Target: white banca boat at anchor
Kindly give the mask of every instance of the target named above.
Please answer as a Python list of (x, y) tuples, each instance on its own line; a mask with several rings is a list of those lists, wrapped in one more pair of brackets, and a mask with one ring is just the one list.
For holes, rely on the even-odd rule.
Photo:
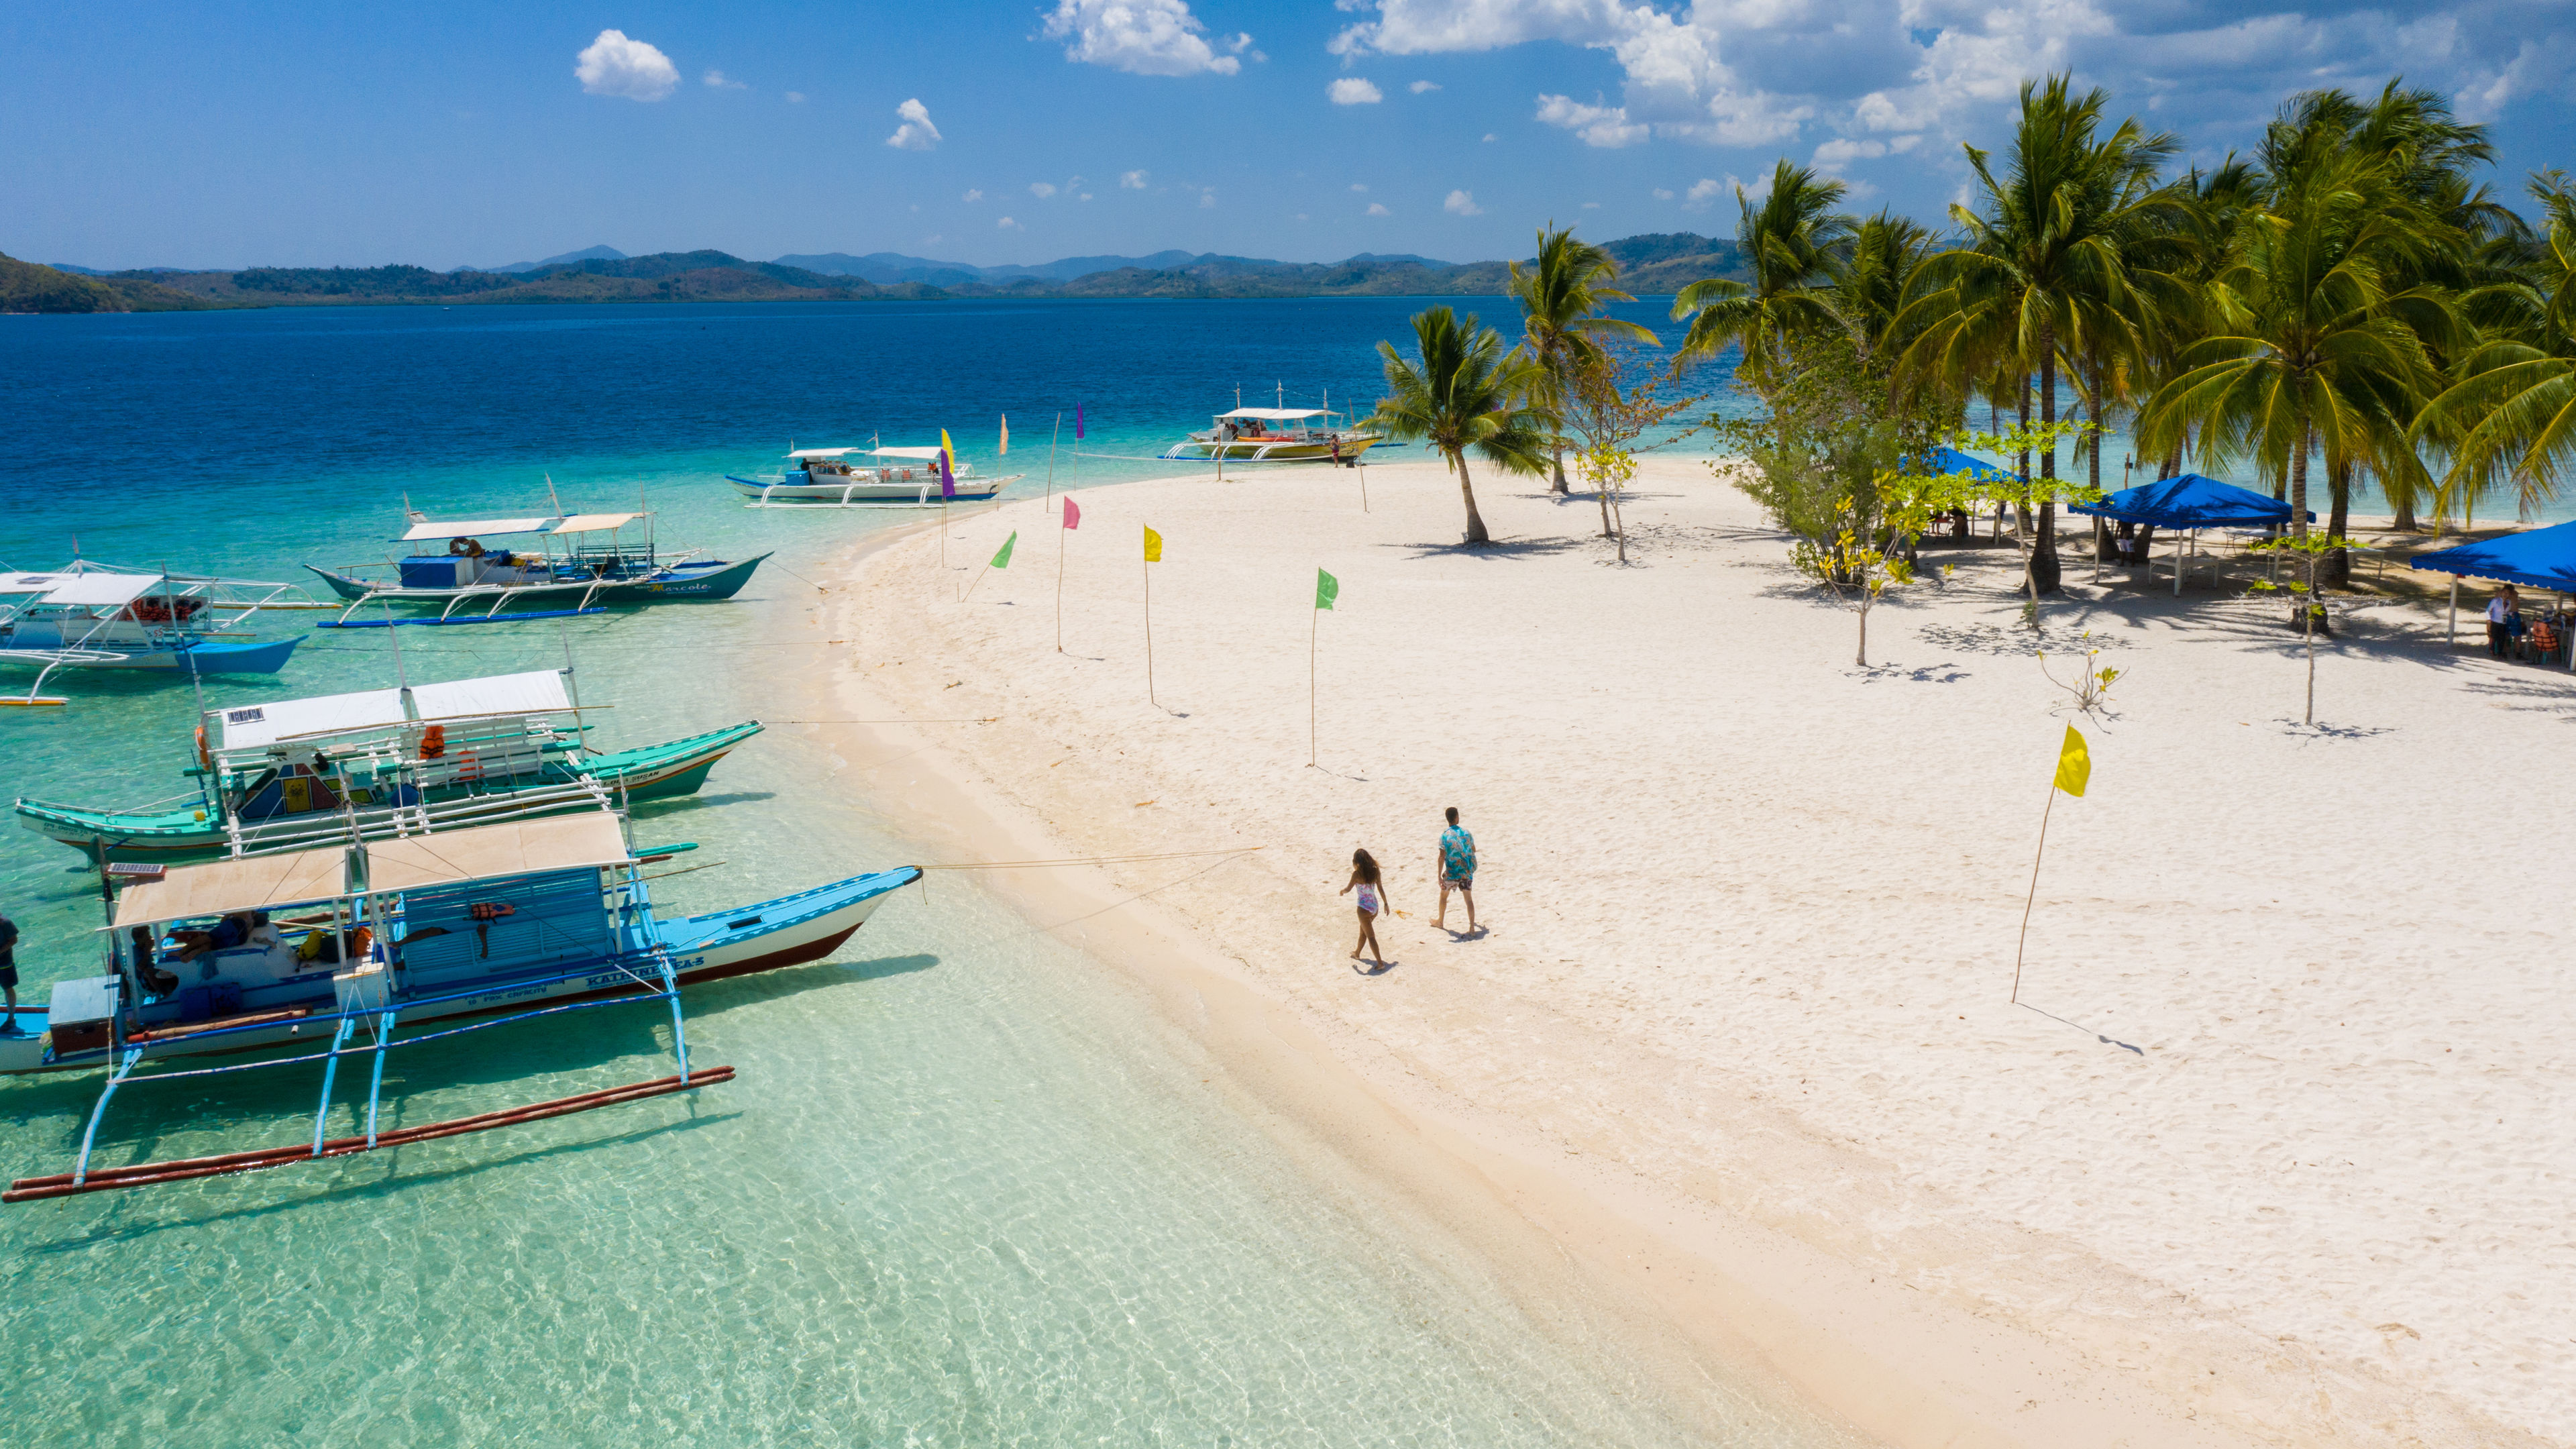
[[(435, 521), (412, 511), (400, 543), (440, 543), (442, 551), (408, 556), (384, 565), (335, 569), (306, 565), (350, 606), (322, 627), (381, 627), (395, 621), (355, 617), (367, 604), (439, 605), (436, 619), (401, 620), (406, 623), (470, 623), (564, 616), (595, 611), (606, 605), (723, 600), (739, 591), (768, 554), (739, 562), (698, 559), (696, 549), (667, 557), (656, 553), (650, 513), (610, 513), (544, 517)], [(491, 550), (481, 543), (485, 538), (529, 539), (527, 547)], [(502, 610), (529, 600), (546, 600), (566, 607), (506, 613)]]
[[(603, 810), (172, 867), (110, 867), (102, 882), (129, 881), (111, 897), (102, 972), (54, 984), (47, 1007), (19, 1010), (15, 1031), (0, 1035), (0, 1073), (108, 1072), (70, 1171), (16, 1180), (0, 1201), (18, 1202), (253, 1171), (528, 1122), (723, 1083), (731, 1067), (692, 1067), (679, 994), (689, 985), (821, 959), (840, 947), (898, 888), (921, 877), (914, 866), (876, 872), (725, 911), (668, 919), (655, 914), (642, 867), (689, 847), (632, 848), (615, 812)], [(584, 1008), (668, 1002), (678, 1074), (444, 1121), (386, 1127), (380, 1113), (388, 1054), (484, 1028), (541, 1018), (569, 1027)], [(322, 1087), (309, 1141), (187, 1159), (93, 1165), (101, 1121), (120, 1089), (198, 1091), (226, 1074), (319, 1062)], [(335, 1073), (344, 1060), (370, 1072), (365, 1102), (334, 1108)], [(258, 1052), (261, 1059), (150, 1070), (156, 1064)], [(355, 1130), (329, 1136), (336, 1109)]]
[(238, 627), (261, 609), (325, 608), (292, 585), (77, 561), (65, 568), (41, 572), (0, 569), (0, 665), (34, 667), (38, 674), (25, 695), (0, 696), (0, 704), (63, 704), (64, 699), (40, 695), (42, 683), (58, 668), (158, 671), (181, 675), (275, 673), (286, 663), (303, 636), (259, 639)]
[(765, 477), (726, 476), (726, 481), (757, 506), (784, 504), (800, 506), (937, 506), (944, 502), (990, 501), (1002, 487), (1026, 475), (985, 476), (970, 462), (952, 460), (953, 494), (943, 497), (938, 447), (850, 447), (798, 449), (790, 452), (780, 473)]
[(1200, 460), (1246, 462), (1324, 462), (1355, 466), (1369, 448), (1383, 441), (1383, 435), (1352, 425), (1346, 415), (1322, 409), (1241, 407), (1216, 416), (1210, 429), (1193, 433), (1160, 456), (1168, 461)]

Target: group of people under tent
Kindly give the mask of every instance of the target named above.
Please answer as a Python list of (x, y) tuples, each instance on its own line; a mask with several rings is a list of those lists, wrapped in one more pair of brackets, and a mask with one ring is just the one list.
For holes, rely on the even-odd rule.
[(2486, 612), (2488, 645), (2492, 657), (2542, 664), (2565, 664), (2576, 617), (2563, 596), (2535, 616), (2526, 616), (2517, 587), (2505, 582), (2490, 601)]

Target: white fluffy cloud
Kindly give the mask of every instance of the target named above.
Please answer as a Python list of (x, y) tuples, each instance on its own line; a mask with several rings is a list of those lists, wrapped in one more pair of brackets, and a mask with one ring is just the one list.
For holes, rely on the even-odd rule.
[(617, 29), (605, 29), (578, 55), (575, 73), (586, 93), (650, 102), (664, 99), (681, 84), (678, 71), (666, 55), (652, 44), (630, 38)]
[(896, 131), (887, 138), (886, 145), (899, 149), (926, 151), (933, 149), (943, 137), (933, 123), (925, 105), (915, 97), (902, 102), (897, 109), (901, 123)]
[(1443, 89), (1438, 83), (1427, 80), (1417, 80), (1409, 84), (1408, 90), (1412, 93), (1418, 95)]
[(1147, 186), (1149, 173), (1143, 168), (1122, 173), (1119, 179), (1119, 184), (1122, 189), (1144, 190)]
[(1442, 208), (1450, 214), (1465, 217), (1482, 215), (1482, 208), (1475, 203), (1470, 192), (1463, 190), (1453, 190), (1446, 196)]
[(746, 84), (729, 78), (720, 70), (711, 68), (705, 72), (702, 78), (704, 85), (710, 88), (725, 89), (746, 89)]
[(1684, 193), (1684, 206), (1690, 209), (1705, 209), (1714, 203), (1718, 198), (1731, 192), (1733, 180), (1731, 176), (1726, 184), (1706, 177), (1693, 183)]
[(1372, 202), (1366, 209), (1364, 214), (1368, 216), (1386, 216), (1391, 214), (1388, 208), (1380, 203)]
[(1370, 188), (1364, 183), (1354, 183), (1350, 185), (1349, 189), (1355, 193), (1366, 193)]
[(1214, 191), (1210, 190), (1203, 191), (1199, 205), (1203, 209), (1213, 209), (1218, 205)]
[(1259, 59), (1248, 33), (1211, 42), (1185, 0), (1061, 0), (1043, 24), (1047, 37), (1067, 41), (1067, 59), (1142, 75), (1185, 76), (1203, 73), (1229, 75), (1239, 73), (1243, 54)]
[(2331, 85), (2372, 92), (2393, 73), (2452, 95), (2464, 118), (2487, 121), (2509, 106), (2576, 100), (2576, 20), (2565, 1), (2451, 0), (2440, 7), (2383, 0), (1990, 0), (1336, 0), (1355, 15), (1327, 47), (1350, 64), (1368, 56), (1418, 56), (1547, 44), (1604, 52), (1623, 77), (1616, 97), (1540, 96), (1537, 118), (1595, 146), (1630, 146), (1653, 139), (1762, 150), (1812, 147), (1815, 164), (1826, 169), (1925, 165), (1893, 161), (1927, 141), (1944, 169), (1958, 168), (1958, 140), (1993, 141), (2024, 80), (2062, 69), (2116, 92), (2116, 111), (2181, 131), (2208, 152), (2249, 144), (2289, 91)]
[(1366, 78), (1346, 77), (1332, 80), (1328, 86), (1328, 95), (1333, 104), (1344, 106), (1381, 103), (1384, 98), (1378, 87)]
[(1535, 117), (1539, 121), (1573, 131), (1590, 146), (1616, 148), (1641, 143), (1649, 138), (1651, 128), (1645, 123), (1631, 121), (1625, 107), (1609, 107), (1579, 103), (1564, 95), (1541, 95)]
[(1058, 188), (1051, 183), (1043, 182), (1031, 183), (1028, 189), (1033, 196), (1041, 199), (1052, 198), (1057, 192)]
[(1008, 230), (1022, 230), (1026, 229), (1012, 217), (1006, 215), (999, 218), (997, 222), (997, 229)]
[(984, 194), (978, 189), (970, 189), (962, 194), (962, 201), (969, 203), (978, 202), (984, 198)]

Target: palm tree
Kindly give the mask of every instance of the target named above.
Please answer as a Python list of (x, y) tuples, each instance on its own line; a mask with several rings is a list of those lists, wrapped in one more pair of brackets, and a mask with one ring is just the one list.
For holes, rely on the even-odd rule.
[(1691, 359), (1714, 356), (1732, 342), (1743, 349), (1740, 372), (1759, 389), (1787, 362), (1787, 346), (1801, 334), (1844, 327), (1829, 284), (1836, 264), (1850, 244), (1854, 223), (1834, 210), (1848, 192), (1844, 184), (1783, 159), (1778, 162), (1769, 189), (1758, 205), (1739, 187), (1736, 194), (1740, 212), (1736, 243), (1753, 276), (1752, 284), (1713, 278), (1686, 285), (1677, 297), (1671, 316), (1690, 323), (1677, 357)]
[[(1936, 373), (1963, 383), (2009, 359), (2020, 377), (2036, 371), (2041, 422), (2055, 425), (2059, 363), (2086, 332), (2098, 330), (2124, 348), (2135, 345), (2134, 248), (2159, 231), (2159, 219), (2180, 211), (2180, 196), (2156, 184), (2156, 173), (2181, 145), (2170, 133), (2145, 134), (2134, 120), (2123, 121), (2107, 138), (2098, 135), (2107, 93), (2097, 89), (2076, 97), (2066, 74), (2023, 85), (2014, 140), (2004, 176), (1997, 178), (1986, 151), (1965, 147), (1982, 195), (1979, 212), (1954, 204), (1950, 215), (1967, 232), (1968, 244), (1928, 260), (1917, 304), (1928, 315), (1909, 370)], [(2038, 592), (2057, 586), (2054, 489), (2057, 453), (2051, 444), (2040, 457), (2040, 503), (2030, 569)]]
[(1379, 343), (1390, 395), (1379, 402), (1372, 422), (1393, 439), (1425, 442), (1441, 455), (1460, 480), (1466, 511), (1466, 543), (1472, 547), (1490, 543), (1490, 536), (1478, 510), (1465, 457), (1470, 450), (1507, 473), (1535, 476), (1545, 471), (1555, 430), (1552, 416), (1527, 401), (1543, 386), (1532, 376), (1539, 366), (1516, 349), (1507, 351), (1501, 335), (1470, 314), (1461, 320), (1444, 304), (1414, 316), (1418, 359), (1406, 360), (1388, 342)]
[(2546, 215), (2546, 231), (2527, 282), (2489, 289), (2488, 300), (2511, 305), (2507, 320), (2464, 357), (2460, 379), (2426, 406), (2421, 426), (2451, 439), (2455, 463), (2445, 487), (2469, 499), (2509, 480), (2520, 514), (2557, 496), (2576, 457), (2576, 184), (2555, 169), (2534, 175), (2529, 190)]
[(2395, 162), (2355, 150), (2340, 134), (2276, 135), (2266, 164), (2266, 206), (2241, 218), (2229, 263), (2209, 287), (2209, 332), (2186, 356), (2188, 370), (2164, 385), (2146, 409), (2138, 432), (2147, 448), (2176, 446), (2193, 431), (2204, 455), (2250, 454), (2264, 471), (2287, 480), (2294, 535), (2306, 535), (2308, 454), (2322, 442), (2330, 457), (2382, 457), (2439, 379), (2432, 350), (2462, 335), (2456, 301), (2445, 288), (2419, 281), (2428, 254), (2459, 242), (2458, 234), (2413, 201), (2394, 180)]
[[(1608, 285), (1618, 273), (1618, 262), (1600, 247), (1574, 239), (1572, 227), (1540, 229), (1536, 257), (1526, 272), (1518, 261), (1509, 264), (1511, 294), (1521, 303), (1526, 328), (1521, 350), (1536, 363), (1543, 393), (1531, 401), (1552, 412), (1561, 412), (1567, 384), (1579, 368), (1598, 363), (1605, 336), (1656, 345), (1656, 335), (1638, 324), (1599, 315), (1610, 301), (1635, 301), (1632, 295)], [(1553, 488), (1560, 495), (1570, 491), (1562, 463), (1564, 441), (1552, 443)]]

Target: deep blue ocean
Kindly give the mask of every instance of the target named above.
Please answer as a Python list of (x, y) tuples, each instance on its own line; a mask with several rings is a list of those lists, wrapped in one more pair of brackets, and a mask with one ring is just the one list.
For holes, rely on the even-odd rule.
[[(0, 1428), (28, 1444), (1811, 1445), (1845, 1441), (1749, 1388), (1717, 1387), (1678, 1410), (1587, 1334), (1535, 1316), (1458, 1245), (1329, 1162), (1255, 1126), (1117, 975), (950, 876), (897, 899), (831, 960), (693, 991), (693, 1060), (736, 1064), (740, 1080), (710, 1093), (262, 1174), (0, 1209)], [(794, 444), (932, 444), (943, 427), (976, 465), (1041, 486), (1059, 413), (1054, 484), (1094, 486), (1169, 470), (1143, 459), (1234, 403), (1373, 400), (1378, 339), (1405, 339), (1410, 298), (1287, 301), (323, 309), (0, 320), (0, 563), (34, 569), (81, 557), (298, 582), (306, 565), (383, 561), (408, 503), (436, 517), (536, 514), (649, 507), (663, 548), (773, 557), (738, 600), (486, 629), (314, 631), (279, 676), (208, 680), (209, 706), (555, 666), (570, 654), (612, 749), (773, 713), (781, 672), (814, 667), (807, 625), (823, 560), (858, 534), (919, 513), (747, 510), (720, 475), (769, 469)], [(642, 811), (638, 834), (702, 847), (655, 890), (664, 911), (716, 910), (902, 861), (894, 833), (838, 778), (851, 764), (782, 721), (726, 759), (699, 797)], [(0, 711), (0, 793), (114, 806), (177, 792), (198, 702), (185, 681), (55, 675), (69, 708)], [(668, 1020), (643, 1007), (475, 1034), (388, 1072), (391, 1121), (422, 1122), (667, 1073)], [(311, 1133), (319, 1083), (302, 1067), (123, 1091), (101, 1124), (100, 1161), (125, 1162), (275, 1144)], [(95, 969), (96, 879), (75, 854), (11, 823), (0, 824), (0, 909), (20, 923), (23, 995)], [(66, 1168), (99, 1084), (73, 1077), (0, 1080), (0, 1179)], [(304, 632), (317, 615), (287, 614), (259, 627)], [(331, 1126), (346, 1131), (353, 1094), (344, 1079)]]

